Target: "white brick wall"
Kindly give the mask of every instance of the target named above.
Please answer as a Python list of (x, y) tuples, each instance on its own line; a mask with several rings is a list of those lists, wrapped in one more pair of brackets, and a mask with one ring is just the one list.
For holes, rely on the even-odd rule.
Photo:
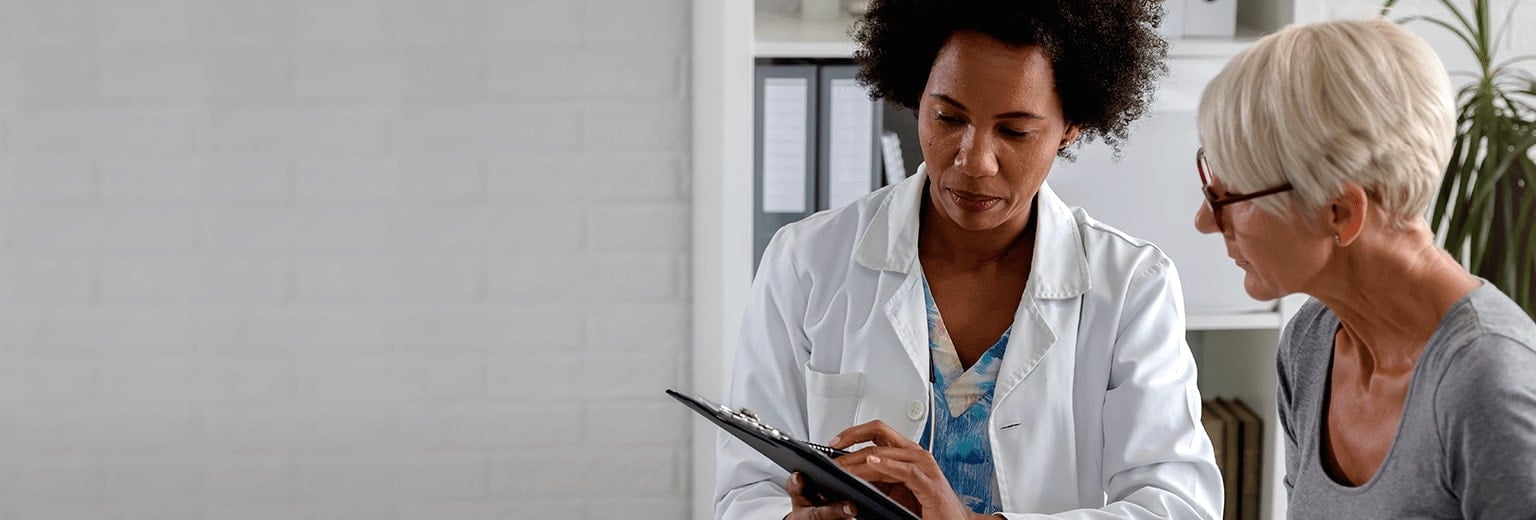
[(0, 0), (0, 520), (152, 519), (683, 519), (687, 506), (689, 416), (659, 392), (686, 382), (688, 332), (688, 1), (671, 0)]

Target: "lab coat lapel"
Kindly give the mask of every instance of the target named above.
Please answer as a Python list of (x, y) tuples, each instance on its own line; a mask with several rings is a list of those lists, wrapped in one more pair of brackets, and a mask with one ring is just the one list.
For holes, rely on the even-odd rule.
[(922, 295), (920, 273), (908, 275), (903, 283), (885, 304), (884, 309), (887, 318), (894, 328), (900, 341), (919, 378), (926, 381), (929, 377), (930, 356), (925, 301)]
[[(1048, 185), (1043, 183), (1037, 195), (1035, 249), (1030, 277), (1017, 310), (995, 389), (994, 402), (1001, 402), (1034, 371), (1061, 335), (1053, 327), (1067, 325), (1053, 322), (1040, 309), (1052, 300), (1076, 298), (1087, 292), (1090, 282), (1085, 249), (1071, 209), (1057, 197)], [(1049, 374), (1038, 374), (1034, 377), (1049, 377)]]
[(1057, 337), (1031, 298), (1027, 294), (1020, 304), (1006, 348), (994, 390), (994, 403), (1001, 403), (1015, 387), (1019, 386), (1030, 375), (1056, 342)]
[(926, 183), (926, 166), (920, 165), (916, 173), (893, 188), (893, 193), (877, 209), (863, 236), (859, 237), (855, 250), (855, 259), (861, 266), (880, 271), (881, 286), (891, 281), (895, 287), (879, 304), (897, 334), (917, 376), (925, 382), (928, 378), (929, 358), (925, 301), (922, 295), (921, 271), (917, 260), (917, 245), (921, 203)]

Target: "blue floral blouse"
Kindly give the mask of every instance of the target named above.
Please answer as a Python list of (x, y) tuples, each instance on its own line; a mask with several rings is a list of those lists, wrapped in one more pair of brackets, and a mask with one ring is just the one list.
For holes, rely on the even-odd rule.
[(964, 504), (977, 513), (988, 514), (1001, 510), (990, 444), (988, 421), (992, 407), (994, 389), (1011, 327), (968, 369), (963, 368), (925, 279), (924, 284), (931, 356), (931, 373), (935, 401), (929, 426), (925, 428), (921, 445), (931, 447), (931, 452), (952, 487)]

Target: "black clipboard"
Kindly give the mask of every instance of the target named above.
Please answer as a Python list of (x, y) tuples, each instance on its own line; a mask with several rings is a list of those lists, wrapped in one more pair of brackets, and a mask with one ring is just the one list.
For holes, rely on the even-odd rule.
[(813, 502), (824, 503), (846, 500), (856, 505), (859, 519), (890, 520), (921, 520), (917, 516), (862, 479), (845, 471), (830, 458), (847, 452), (795, 439), (771, 426), (762, 423), (748, 409), (734, 410), (724, 405), (668, 389), (666, 393), (767, 457), (788, 472), (799, 472), (807, 483), (807, 492), (816, 495), (810, 498)]

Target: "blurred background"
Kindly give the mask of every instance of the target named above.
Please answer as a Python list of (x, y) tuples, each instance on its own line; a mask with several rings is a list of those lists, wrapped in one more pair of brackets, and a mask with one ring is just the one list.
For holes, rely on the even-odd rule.
[(682, 408), (657, 398), (685, 375), (688, 341), (688, 0), (7, 0), (0, 3), (0, 520), (681, 518), (685, 515), (688, 424)]

